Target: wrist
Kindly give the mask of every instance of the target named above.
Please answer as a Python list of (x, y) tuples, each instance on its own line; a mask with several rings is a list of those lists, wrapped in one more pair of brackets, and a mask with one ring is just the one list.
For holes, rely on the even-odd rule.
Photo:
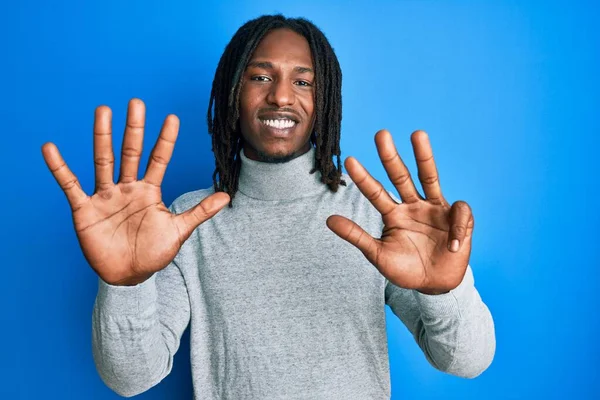
[(437, 290), (425, 289), (417, 289), (418, 292), (422, 294), (429, 295), (435, 295), (446, 294), (450, 292), (448, 291)]
[(110, 282), (106, 281), (108, 283), (113, 286), (135, 286), (140, 284), (148, 280), (153, 274), (148, 274), (148, 275), (132, 277), (122, 279), (114, 282)]

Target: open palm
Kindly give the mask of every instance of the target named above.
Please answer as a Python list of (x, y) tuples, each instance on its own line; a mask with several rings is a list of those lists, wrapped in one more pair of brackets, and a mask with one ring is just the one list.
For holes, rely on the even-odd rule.
[(418, 168), (418, 175), (425, 194), (425, 199), (418, 192), (405, 165), (399, 156), (389, 132), (381, 129), (376, 135), (375, 140), (380, 158), (390, 179), (400, 194), (403, 203), (396, 203), (379, 182), (375, 180), (357, 160), (351, 157), (346, 159), (345, 164), (348, 173), (359, 189), (371, 202), (381, 214), (384, 227), (380, 239), (373, 238), (354, 222), (344, 217), (335, 215), (328, 218), (327, 225), (336, 234), (361, 250), (366, 257), (389, 281), (401, 287), (418, 290), (427, 294), (440, 294), (455, 288), (461, 281), (468, 265), (474, 220), (468, 203), (457, 201), (451, 207), (442, 195), (435, 163), (427, 134), (422, 131), (414, 132), (411, 139)]
[(132, 99), (129, 104), (126, 127), (122, 148), (120, 177), (117, 184), (113, 183), (114, 157), (112, 148), (111, 109), (103, 105), (96, 109), (94, 128), (94, 154), (96, 186), (93, 196), (87, 196), (83, 191), (75, 175), (71, 172), (53, 142), (44, 144), (42, 152), (48, 167), (65, 193), (72, 210), (75, 229), (83, 254), (95, 272), (106, 282), (115, 285), (133, 285), (148, 279), (151, 275), (167, 266), (175, 257), (184, 242), (198, 225), (210, 218), (229, 202), (229, 196), (224, 193), (216, 193), (204, 199), (201, 203), (184, 213), (176, 215), (169, 211), (162, 201), (160, 186), (172, 154), (179, 127), (179, 119), (172, 114), (166, 118), (156, 144), (150, 156), (146, 173), (143, 179), (137, 180), (139, 161), (142, 153), (145, 117), (145, 105), (140, 99)]

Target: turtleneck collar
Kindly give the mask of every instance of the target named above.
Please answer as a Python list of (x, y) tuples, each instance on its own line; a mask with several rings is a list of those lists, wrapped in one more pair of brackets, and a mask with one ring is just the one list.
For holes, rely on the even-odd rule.
[(257, 161), (247, 158), (242, 148), (240, 153), (241, 165), (238, 188), (240, 192), (249, 197), (262, 200), (291, 200), (319, 193), (327, 189), (327, 185), (320, 181), (321, 175), (320, 171), (309, 174), (315, 163), (315, 149), (311, 146), (309, 151), (285, 163), (270, 163)]

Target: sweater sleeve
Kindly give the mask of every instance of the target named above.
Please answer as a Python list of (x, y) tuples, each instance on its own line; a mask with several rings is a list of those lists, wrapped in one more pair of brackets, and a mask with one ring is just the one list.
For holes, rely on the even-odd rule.
[(475, 378), (488, 368), (494, 357), (496, 345), (494, 323), (489, 309), (483, 302), (475, 287), (472, 269), (469, 265), (459, 286), (447, 293), (438, 295), (427, 295), (414, 290), (401, 288), (388, 281), (385, 290), (385, 302), (410, 331), (430, 363), (437, 369), (460, 377)]
[(190, 320), (190, 304), (184, 280), (179, 268), (174, 261), (147, 280), (135, 286), (113, 286), (99, 278), (99, 287), (92, 315), (92, 344), (93, 356), (98, 373), (105, 384), (121, 396), (130, 397), (146, 391), (157, 384), (169, 374), (172, 368), (174, 355), (179, 347), (181, 337)]

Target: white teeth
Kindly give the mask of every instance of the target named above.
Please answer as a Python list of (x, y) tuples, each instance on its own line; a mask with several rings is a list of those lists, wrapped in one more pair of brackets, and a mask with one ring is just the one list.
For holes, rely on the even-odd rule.
[(292, 120), (286, 119), (283, 120), (279, 119), (277, 120), (261, 120), (265, 125), (276, 128), (277, 129), (285, 129), (293, 127), (296, 123)]

